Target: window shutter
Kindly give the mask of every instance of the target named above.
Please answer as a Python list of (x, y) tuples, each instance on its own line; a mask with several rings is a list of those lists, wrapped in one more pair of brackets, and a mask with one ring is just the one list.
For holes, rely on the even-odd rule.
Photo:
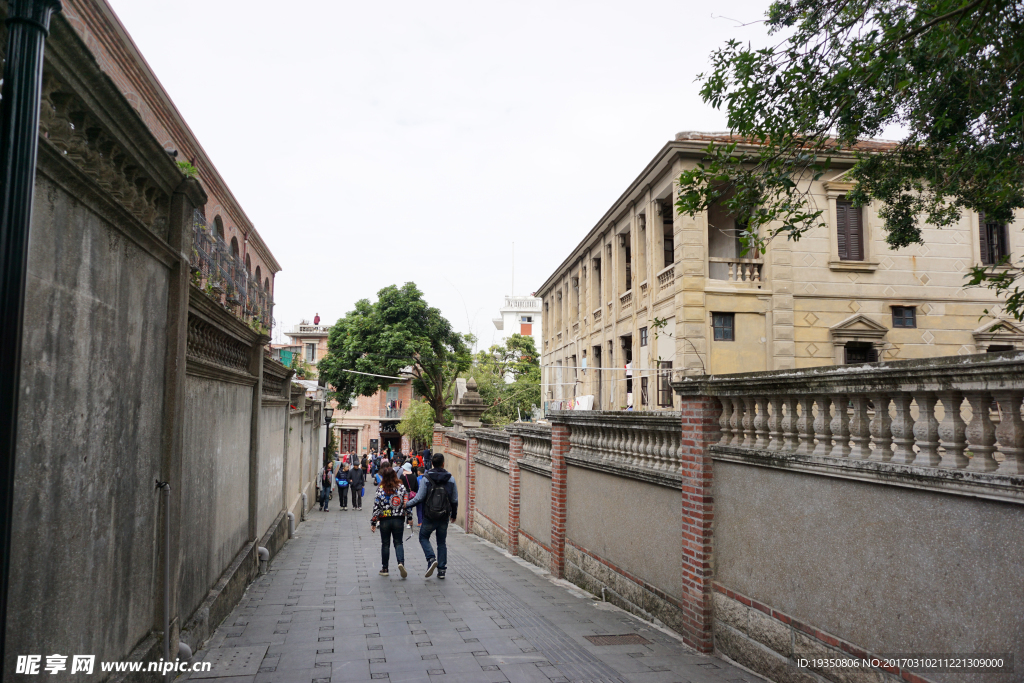
[(848, 260), (848, 241), (847, 237), (848, 231), (848, 204), (837, 200), (836, 205), (837, 214), (836, 212), (837, 237), (838, 255), (841, 260)]
[(847, 204), (847, 223), (848, 229), (847, 236), (849, 260), (853, 260), (860, 261), (864, 260), (864, 253), (862, 217), (862, 212), (860, 208), (855, 207), (851, 204)]
[(979, 234), (980, 242), (981, 264), (990, 264), (992, 263), (988, 229), (984, 213), (979, 213)]
[(878, 353), (878, 349), (872, 346), (867, 352), (868, 363), (874, 363), (879, 361)]

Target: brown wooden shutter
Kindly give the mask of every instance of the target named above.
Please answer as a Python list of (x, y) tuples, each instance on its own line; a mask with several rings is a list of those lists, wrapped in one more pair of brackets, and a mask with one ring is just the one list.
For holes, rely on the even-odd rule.
[(838, 257), (842, 260), (848, 260), (848, 212), (849, 206), (846, 202), (836, 201), (836, 208), (837, 212), (836, 214)]
[(849, 260), (853, 260), (860, 261), (864, 260), (864, 243), (862, 213), (860, 208), (847, 204), (847, 219), (848, 231), (847, 236)]
[(991, 264), (992, 262), (988, 231), (988, 227), (986, 222), (984, 213), (979, 213), (979, 233), (981, 260), (981, 264)]

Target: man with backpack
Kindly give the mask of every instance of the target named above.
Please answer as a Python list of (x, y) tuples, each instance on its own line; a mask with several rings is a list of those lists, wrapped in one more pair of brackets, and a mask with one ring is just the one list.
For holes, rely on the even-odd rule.
[[(432, 455), (433, 468), (424, 475), (423, 483), (415, 497), (405, 505), (410, 508), (423, 503), (423, 521), (419, 533), (419, 540), (426, 556), (428, 567), (424, 577), (430, 577), (437, 570), (439, 579), (445, 579), (447, 560), (446, 540), (449, 521), (455, 523), (457, 515), (458, 494), (456, 485), (451, 476), (444, 468), (444, 456), (439, 453)], [(430, 534), (436, 532), (437, 548), (436, 557), (430, 541)]]

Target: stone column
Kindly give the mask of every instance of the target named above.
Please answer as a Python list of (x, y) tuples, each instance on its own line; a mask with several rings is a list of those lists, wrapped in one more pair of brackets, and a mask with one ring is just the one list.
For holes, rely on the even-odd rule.
[(712, 486), (712, 460), (705, 450), (720, 439), (719, 424), (721, 409), (719, 401), (711, 396), (684, 396), (681, 403), (682, 423), (682, 520), (683, 552), (682, 556), (683, 590), (681, 601), (685, 621), (683, 627), (684, 642), (699, 652), (708, 653), (713, 652), (712, 621), (712, 570), (711, 566), (713, 509)]
[(565, 568), (566, 485), (567, 477), (567, 468), (565, 458), (569, 451), (570, 429), (568, 425), (563, 423), (553, 423), (551, 435), (551, 553), (551, 561), (550, 572), (557, 578), (564, 578)]
[(509, 439), (508, 490), (508, 552), (513, 555), (518, 555), (518, 540), (520, 524), (520, 474), (519, 463), (523, 450), (523, 436), (516, 434), (512, 434)]

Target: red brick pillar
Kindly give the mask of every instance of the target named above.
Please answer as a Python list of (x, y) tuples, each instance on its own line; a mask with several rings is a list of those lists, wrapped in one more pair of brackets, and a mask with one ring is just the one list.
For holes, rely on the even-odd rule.
[(466, 513), (464, 523), (466, 533), (473, 533), (473, 517), (475, 505), (475, 460), (478, 452), (479, 440), (474, 437), (468, 437), (466, 447)]
[[(443, 450), (445, 430), (440, 424), (435, 424), (433, 430), (431, 449), (433, 451)], [(425, 465), (430, 466), (426, 462)]]
[(712, 623), (712, 534), (713, 512), (712, 481), (712, 460), (706, 448), (720, 439), (719, 422), (721, 407), (717, 399), (706, 396), (683, 396), (681, 405), (682, 419), (682, 489), (683, 511), (682, 520), (683, 546), (682, 565), (683, 581), (684, 641), (699, 652), (710, 654), (713, 650)]
[(519, 460), (522, 455), (523, 447), (523, 437), (519, 435), (510, 435), (509, 445), (508, 500), (508, 552), (516, 556), (518, 552), (518, 541), (520, 522), (520, 477)]
[(552, 423), (551, 438), (551, 562), (550, 572), (557, 578), (564, 578), (565, 562), (566, 489), (567, 470), (565, 458), (568, 453), (570, 430), (568, 424)]

